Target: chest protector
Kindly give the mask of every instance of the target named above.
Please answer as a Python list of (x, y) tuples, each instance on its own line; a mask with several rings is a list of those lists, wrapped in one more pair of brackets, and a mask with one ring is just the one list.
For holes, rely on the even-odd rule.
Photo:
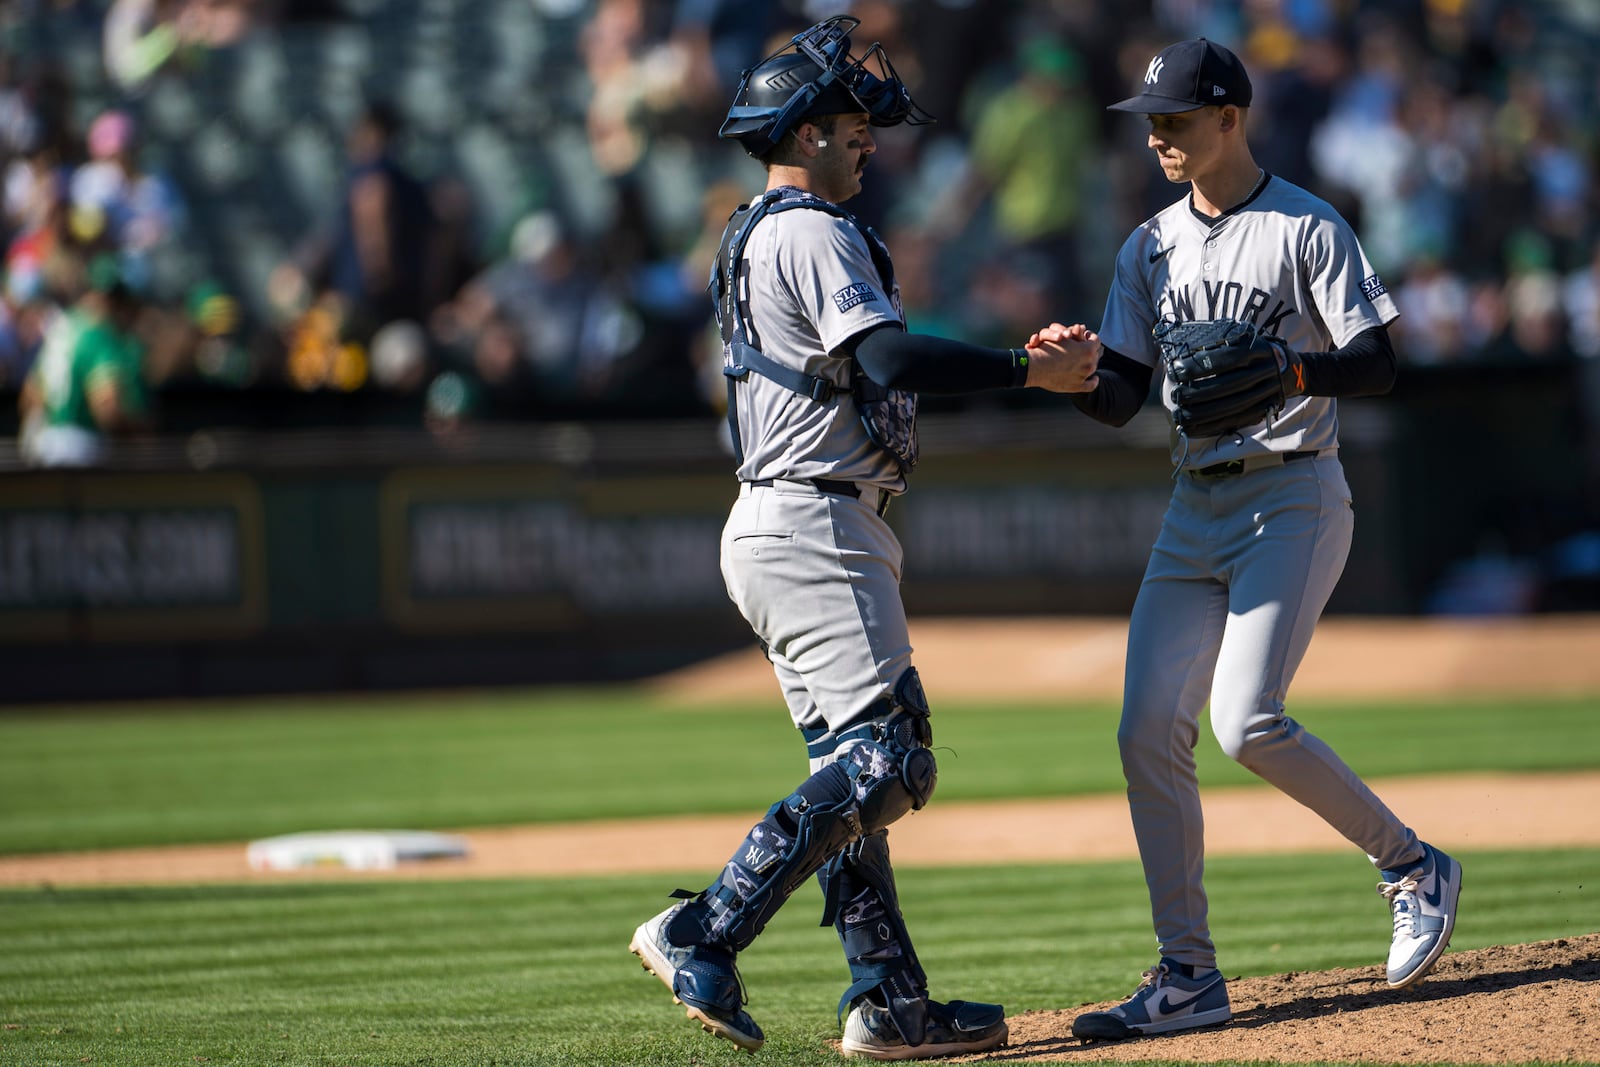
[(868, 436), (877, 446), (896, 459), (902, 474), (909, 474), (918, 459), (916, 420), (917, 398), (914, 392), (886, 388), (871, 380), (852, 356), (849, 362), (849, 385), (841, 386), (827, 378), (810, 375), (777, 362), (758, 350), (747, 315), (748, 269), (743, 257), (748, 239), (756, 224), (771, 213), (798, 208), (819, 210), (850, 222), (863, 236), (887, 296), (894, 291), (893, 267), (886, 247), (873, 230), (835, 204), (790, 186), (768, 191), (758, 200), (737, 210), (730, 218), (710, 281), (724, 351), (723, 373), (728, 383), (728, 416), (731, 439), (738, 463), (744, 462), (737, 415), (738, 386), (754, 372), (818, 403), (835, 403), (839, 394), (849, 394)]

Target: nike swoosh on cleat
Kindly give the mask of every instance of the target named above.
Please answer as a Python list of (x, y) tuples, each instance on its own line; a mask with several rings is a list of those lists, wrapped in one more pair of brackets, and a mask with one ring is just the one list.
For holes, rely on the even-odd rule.
[(1423, 899), (1431, 908), (1438, 908), (1442, 900), (1443, 890), (1443, 880), (1436, 874), (1434, 881), (1433, 893), (1424, 892), (1420, 893)]
[(1157, 1005), (1158, 1010), (1164, 1015), (1170, 1015), (1185, 1007), (1214, 988), (1216, 983), (1214, 982), (1200, 990), (1192, 992), (1175, 1001), (1171, 997), (1171, 992), (1163, 992)]
[(1171, 245), (1168, 247), (1149, 254), (1149, 262), (1152, 264), (1156, 263), (1166, 256), (1172, 249)]

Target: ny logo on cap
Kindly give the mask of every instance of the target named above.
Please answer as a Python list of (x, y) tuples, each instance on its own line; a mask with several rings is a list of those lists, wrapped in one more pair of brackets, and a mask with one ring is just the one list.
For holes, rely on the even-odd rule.
[(1161, 55), (1158, 55), (1151, 60), (1144, 78), (1144, 82), (1149, 85), (1153, 85), (1157, 84), (1164, 62)]

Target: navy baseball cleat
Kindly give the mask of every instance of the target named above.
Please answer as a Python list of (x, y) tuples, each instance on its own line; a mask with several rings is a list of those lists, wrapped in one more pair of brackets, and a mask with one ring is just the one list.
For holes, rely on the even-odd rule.
[(1452, 934), (1462, 880), (1461, 866), (1446, 854), (1424, 843), (1424, 854), (1417, 864), (1407, 869), (1385, 870), (1376, 890), (1389, 901), (1393, 916), (1393, 935), (1386, 965), (1387, 985), (1397, 989), (1409, 986), (1427, 975), (1447, 946)]
[(744, 1000), (742, 982), (735, 967), (733, 953), (701, 945), (679, 946), (670, 941), (668, 929), (674, 914), (687, 905), (679, 902), (637, 927), (629, 946), (629, 951), (639, 957), (645, 970), (659, 978), (673, 994), (674, 1002), (685, 1006), (687, 1016), (700, 1023), (703, 1029), (752, 1053), (764, 1045), (764, 1033), (742, 1007)]
[(888, 1060), (918, 1059), (974, 1053), (996, 1048), (1006, 1041), (1009, 1032), (1001, 1005), (956, 1000), (947, 1004), (931, 1000), (925, 1000), (926, 1018), (921, 1041), (913, 1046), (907, 1041), (887, 1009), (864, 998), (852, 1009), (845, 1023), (841, 1049), (844, 1056)]
[(1193, 968), (1163, 958), (1156, 967), (1144, 972), (1141, 985), (1127, 1000), (1109, 1010), (1082, 1014), (1073, 1021), (1072, 1035), (1084, 1040), (1117, 1040), (1220, 1025), (1231, 1020), (1231, 1009), (1223, 975), (1215, 969), (1196, 974)]

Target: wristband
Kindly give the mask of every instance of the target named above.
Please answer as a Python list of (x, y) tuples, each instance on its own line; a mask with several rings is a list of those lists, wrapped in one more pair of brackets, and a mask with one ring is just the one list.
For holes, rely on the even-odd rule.
[(1027, 383), (1029, 359), (1026, 349), (1018, 348), (1011, 348), (1010, 352), (1012, 372), (1011, 388), (1020, 388), (1025, 387)]

